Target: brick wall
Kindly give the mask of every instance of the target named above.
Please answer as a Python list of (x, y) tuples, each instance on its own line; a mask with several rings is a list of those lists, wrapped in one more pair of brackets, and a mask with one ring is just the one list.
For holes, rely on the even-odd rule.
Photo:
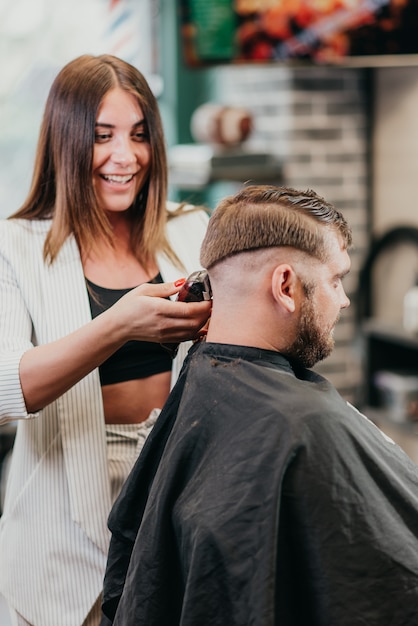
[(342, 211), (353, 229), (354, 247), (351, 253), (352, 271), (345, 281), (346, 291), (352, 302), (351, 307), (343, 313), (335, 332), (336, 344), (333, 354), (325, 361), (317, 365), (316, 369), (332, 381), (346, 399), (356, 404), (362, 376), (362, 357), (355, 331), (355, 297), (359, 270), (366, 254), (369, 237), (369, 128), (367, 73), (362, 69), (343, 68), (298, 68), (294, 70), (278, 67), (243, 67), (222, 67), (213, 72), (214, 100), (220, 103), (247, 107), (253, 112), (255, 120), (254, 131), (247, 143), (249, 148), (268, 150), (281, 157), (284, 164), (283, 184), (299, 188), (312, 188)]

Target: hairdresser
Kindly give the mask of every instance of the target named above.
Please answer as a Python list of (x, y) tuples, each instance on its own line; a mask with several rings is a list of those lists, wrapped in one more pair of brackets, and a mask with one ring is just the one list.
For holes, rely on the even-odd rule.
[(168, 395), (188, 345), (183, 345), (175, 359), (161, 344), (193, 339), (210, 315), (210, 303), (175, 302), (175, 296), (188, 273), (199, 268), (199, 251), (209, 218), (204, 211), (167, 202), (167, 169), (164, 137), (157, 102), (141, 72), (116, 57), (84, 55), (68, 63), (57, 75), (47, 99), (37, 150), (31, 189), (22, 207), (0, 225), (0, 424), (16, 420), (18, 424), (0, 527), (0, 590), (10, 605), (15, 626), (94, 626), (100, 622), (100, 599), (109, 541), (107, 522), (109, 511)]

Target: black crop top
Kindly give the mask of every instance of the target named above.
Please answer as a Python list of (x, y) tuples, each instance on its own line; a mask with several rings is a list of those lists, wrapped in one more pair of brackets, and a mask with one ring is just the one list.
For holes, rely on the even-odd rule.
[[(99, 368), (100, 381), (102, 386), (130, 380), (143, 378), (163, 372), (171, 371), (172, 365), (172, 359), (168, 351), (158, 343), (132, 340), (126, 343), (105, 361)], [(93, 318), (109, 308), (131, 289), (110, 289), (99, 286), (86, 279), (88, 290), (91, 313)], [(150, 283), (163, 283), (162, 277), (159, 273)]]

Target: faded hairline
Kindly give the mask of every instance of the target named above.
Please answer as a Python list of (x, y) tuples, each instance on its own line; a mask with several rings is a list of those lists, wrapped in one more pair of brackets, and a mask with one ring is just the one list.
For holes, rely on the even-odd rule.
[(322, 261), (326, 261), (327, 257), (326, 235), (331, 231), (339, 235), (345, 248), (350, 248), (352, 241), (351, 230), (342, 214), (312, 190), (300, 191), (290, 188), (259, 185), (245, 187), (234, 196), (229, 196), (219, 203), (210, 220), (206, 234), (202, 244), (200, 260), (203, 267), (208, 269), (221, 260), (241, 252), (274, 247), (291, 247), (306, 253)]

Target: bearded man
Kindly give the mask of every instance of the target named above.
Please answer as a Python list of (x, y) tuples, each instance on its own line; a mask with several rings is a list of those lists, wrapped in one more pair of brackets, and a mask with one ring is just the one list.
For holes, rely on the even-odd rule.
[(351, 230), (342, 214), (314, 192), (267, 186), (250, 186), (219, 203), (212, 216), (201, 250), (201, 262), (208, 272), (214, 297), (206, 341), (194, 344), (180, 376), (108, 520), (112, 538), (104, 587), (103, 624), (126, 626), (411, 626), (418, 623), (418, 471), (406, 454), (344, 399), (327, 380), (308, 368), (331, 353), (334, 344), (333, 331), (342, 309), (350, 306), (342, 282), (350, 267)]

